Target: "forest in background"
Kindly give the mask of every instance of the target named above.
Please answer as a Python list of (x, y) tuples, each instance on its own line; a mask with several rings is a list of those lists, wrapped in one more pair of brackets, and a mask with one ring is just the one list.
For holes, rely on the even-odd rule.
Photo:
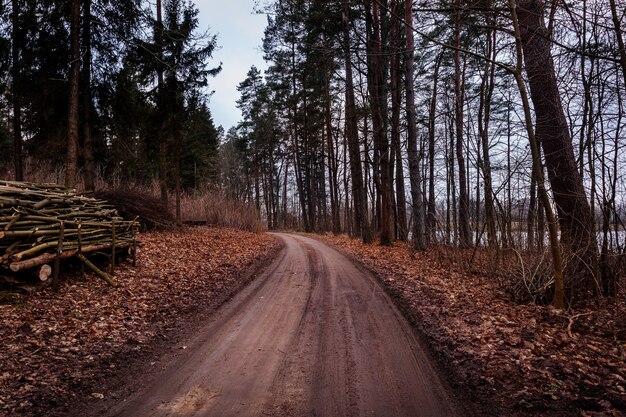
[(563, 300), (617, 294), (624, 246), (623, 93), (626, 77), (626, 54), (623, 37), (624, 3), (619, 0), (563, 2), (534, 0), (426, 1), (370, 0), (351, 1), (289, 0), (259, 2), (255, 8), (269, 17), (262, 48), (270, 69), (264, 74), (253, 66), (239, 86), (242, 122), (225, 132), (214, 126), (208, 106), (207, 81), (221, 70), (210, 58), (219, 41), (198, 27), (197, 10), (191, 1), (6, 0), (0, 3), (0, 157), (5, 177), (32, 180), (43, 171), (57, 172), (56, 181), (88, 190), (96, 188), (96, 178), (105, 179), (106, 187), (145, 185), (166, 201), (171, 193), (179, 220), (181, 194), (198, 195), (211, 187), (236, 200), (251, 203), (270, 229), (344, 232), (384, 244), (410, 239), (416, 250), (442, 244), (465, 248), (483, 246), (497, 259), (519, 255), (536, 297), (552, 297), (556, 306), (563, 306)]
[(162, 199), (166, 201), (170, 190), (179, 196), (183, 189), (192, 189), (215, 179), (217, 175), (216, 162), (220, 133), (214, 124), (208, 105), (208, 78), (220, 72), (222, 66), (209, 62), (218, 43), (215, 36), (198, 28), (198, 10), (192, 2), (181, 0), (151, 2), (136, 0), (110, 1), (48, 1), (19, 0), (0, 2), (0, 41), (2, 45), (0, 86), (2, 114), (0, 126), (0, 148), (4, 175), (33, 181), (41, 177), (92, 191), (98, 179), (110, 187), (149, 185), (156, 179)]

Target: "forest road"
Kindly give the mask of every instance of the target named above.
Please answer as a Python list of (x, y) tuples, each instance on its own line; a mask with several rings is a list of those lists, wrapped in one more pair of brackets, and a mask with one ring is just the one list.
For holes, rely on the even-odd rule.
[(205, 326), (199, 328), (193, 340), (150, 381), (125, 400), (117, 402), (106, 414), (112, 416), (220, 416), (314, 416), (318, 417), (371, 416), (387, 417), (456, 416), (460, 414), (445, 389), (410, 327), (376, 280), (339, 252), (316, 240), (288, 234), (276, 234), (285, 244), (273, 263), (231, 300), (212, 315)]

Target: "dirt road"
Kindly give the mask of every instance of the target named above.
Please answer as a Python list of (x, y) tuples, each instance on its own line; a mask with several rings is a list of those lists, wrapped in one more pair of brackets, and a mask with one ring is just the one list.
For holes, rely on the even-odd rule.
[(154, 378), (129, 398), (119, 402), (106, 413), (111, 416), (356, 416), (447, 416), (458, 415), (410, 327), (375, 280), (340, 253), (318, 241), (299, 236), (277, 234), (286, 247), (266, 270), (232, 300), (215, 313), (203, 328), (199, 328), (195, 339)]

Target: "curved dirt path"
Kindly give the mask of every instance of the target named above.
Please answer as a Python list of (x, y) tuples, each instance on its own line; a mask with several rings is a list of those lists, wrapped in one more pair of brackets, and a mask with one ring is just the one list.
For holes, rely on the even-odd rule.
[(458, 415), (410, 327), (375, 280), (340, 253), (318, 241), (300, 236), (276, 234), (286, 245), (270, 266), (246, 288), (213, 315), (207, 325), (198, 330), (196, 338), (149, 383), (129, 398), (119, 402), (106, 414), (113, 416), (356, 416), (405, 417)]

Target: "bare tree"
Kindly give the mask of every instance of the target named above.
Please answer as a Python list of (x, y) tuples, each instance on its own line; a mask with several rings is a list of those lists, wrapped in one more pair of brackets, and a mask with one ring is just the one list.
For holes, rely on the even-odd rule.
[[(576, 165), (570, 133), (563, 109), (556, 79), (554, 65), (550, 49), (551, 45), (549, 33), (544, 21), (545, 2), (541, 0), (517, 0), (517, 15), (519, 19), (519, 33), (530, 90), (530, 94), (534, 107), (537, 139), (543, 148), (546, 166), (557, 210), (561, 234), (561, 243), (570, 258), (566, 273), (568, 286), (573, 295), (579, 283), (583, 287), (597, 289), (598, 285), (595, 281), (598, 275), (597, 242), (594, 221), (581, 177)], [(544, 201), (544, 208), (549, 204)]]

